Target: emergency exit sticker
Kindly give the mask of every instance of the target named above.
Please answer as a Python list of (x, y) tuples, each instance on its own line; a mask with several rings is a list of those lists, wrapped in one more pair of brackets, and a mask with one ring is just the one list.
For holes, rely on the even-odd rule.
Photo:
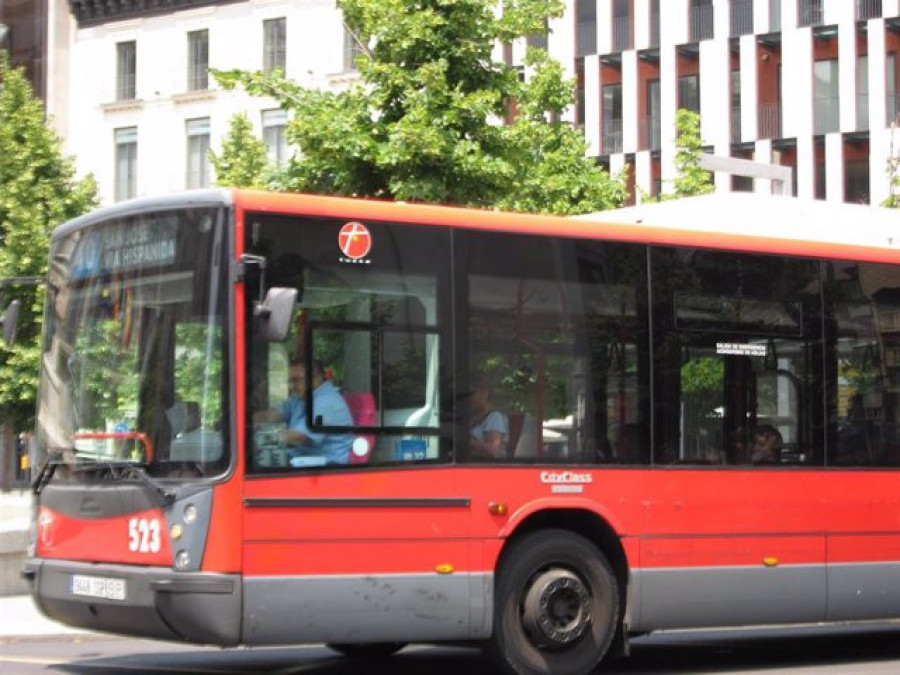
[(365, 260), (371, 249), (372, 242), (372, 238), (368, 229), (361, 223), (355, 221), (346, 223), (341, 229), (338, 236), (338, 241), (340, 249), (345, 257), (341, 257), (341, 262), (358, 263), (367, 264), (371, 261)]

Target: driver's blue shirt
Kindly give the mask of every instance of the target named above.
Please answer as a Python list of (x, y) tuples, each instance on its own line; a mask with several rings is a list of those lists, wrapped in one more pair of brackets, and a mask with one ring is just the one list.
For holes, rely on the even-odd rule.
[[(349, 455), (353, 440), (352, 433), (327, 433), (311, 431), (307, 423), (305, 401), (292, 394), (282, 405), (280, 411), (283, 419), (289, 428), (304, 435), (307, 439), (302, 446), (289, 449), (290, 457), (323, 457), (326, 464), (346, 464), (349, 460)], [(315, 426), (353, 426), (353, 420), (346, 402), (331, 382), (326, 380), (313, 391), (312, 412), (314, 418), (319, 423)]]

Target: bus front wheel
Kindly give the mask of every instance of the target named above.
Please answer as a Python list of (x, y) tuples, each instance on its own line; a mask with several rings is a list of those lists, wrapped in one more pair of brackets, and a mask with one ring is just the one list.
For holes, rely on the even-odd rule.
[(585, 537), (563, 530), (546, 530), (531, 533), (512, 543), (504, 554), (497, 573), (493, 633), (487, 648), (488, 656), (506, 670), (521, 675), (581, 675), (594, 669), (608, 650), (615, 634), (619, 616), (619, 590), (615, 576), (604, 554)]

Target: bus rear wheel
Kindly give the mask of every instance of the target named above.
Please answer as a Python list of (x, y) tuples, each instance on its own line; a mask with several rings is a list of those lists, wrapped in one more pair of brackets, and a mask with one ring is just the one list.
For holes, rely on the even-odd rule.
[(521, 675), (579, 675), (588, 673), (598, 665), (609, 648), (615, 634), (619, 618), (619, 590), (615, 575), (603, 553), (585, 537), (563, 530), (546, 530), (529, 534), (512, 543), (504, 555), (497, 574), (493, 634), (486, 651), (489, 657), (506, 670)]
[(405, 647), (407, 643), (399, 642), (382, 642), (380, 643), (344, 643), (340, 644), (328, 643), (327, 647), (349, 658), (362, 659), (369, 659), (386, 658), (391, 656)]

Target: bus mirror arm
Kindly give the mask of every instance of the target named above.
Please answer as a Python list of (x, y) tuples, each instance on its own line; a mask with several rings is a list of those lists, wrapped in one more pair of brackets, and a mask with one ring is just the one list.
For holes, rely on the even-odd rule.
[(4, 341), (9, 346), (13, 345), (15, 341), (20, 303), (18, 300), (13, 300), (7, 308), (5, 314), (0, 317), (0, 327), (2, 327)]
[(291, 322), (297, 302), (298, 293), (296, 288), (275, 287), (268, 290), (264, 301), (255, 307), (255, 315), (267, 323), (266, 335), (268, 342), (282, 342), (287, 338), (291, 327)]

